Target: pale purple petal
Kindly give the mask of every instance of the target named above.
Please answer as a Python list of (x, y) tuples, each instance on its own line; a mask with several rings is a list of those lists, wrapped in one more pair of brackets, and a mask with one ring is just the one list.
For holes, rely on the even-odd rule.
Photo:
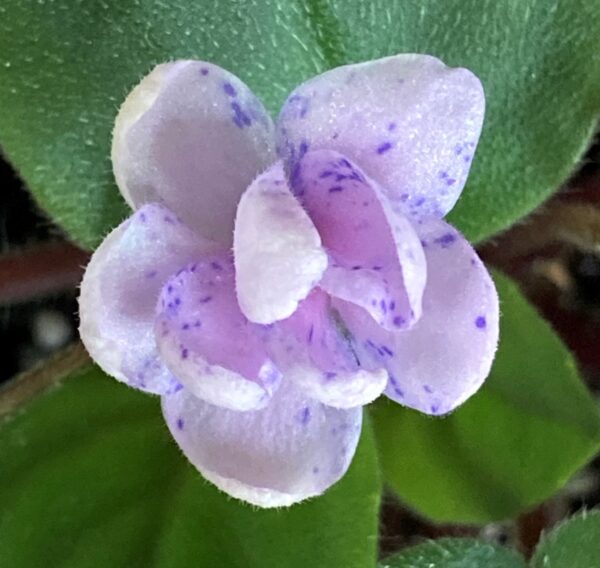
[(465, 183), (482, 126), (485, 102), (482, 86), (478, 78), (466, 69), (446, 67), (440, 60), (428, 55), (403, 54), (370, 62), (336, 68), (306, 82), (293, 91), (282, 108), (277, 127), (278, 150), (291, 172), (304, 149), (334, 149), (358, 163), (374, 179), (382, 185), (395, 209), (413, 218), (441, 218), (453, 207)]
[(291, 193), (286, 182), (281, 162), (278, 162), (257, 178), (243, 195), (237, 211), (234, 238), (234, 249), (237, 295), (242, 312), (252, 321), (263, 324), (268, 324), (291, 315), (320, 279), (327, 266), (328, 260), (317, 231), (307, 214)]
[(84, 273), (79, 301), (81, 339), (92, 357), (106, 373), (134, 387), (151, 393), (164, 394), (178, 387), (178, 383), (158, 357), (153, 329), (155, 306), (162, 285), (171, 274), (190, 261), (214, 250), (215, 245), (203, 239), (182, 224), (170, 210), (159, 204), (147, 204), (110, 233), (94, 253)]
[(245, 84), (232, 74), (215, 65), (198, 61), (178, 61), (157, 66), (129, 95), (119, 111), (113, 137), (112, 157), (115, 176), (121, 192), (129, 204), (135, 208), (148, 201), (162, 201), (180, 216), (190, 227), (208, 238), (231, 245), (235, 212), (241, 195), (254, 177), (274, 161), (272, 122), (262, 105)]
[(332, 295), (357, 304), (366, 309), (379, 324), (390, 330), (409, 327), (420, 317), (422, 296), (426, 278), (426, 263), (420, 240), (411, 223), (401, 214), (392, 211), (376, 183), (371, 180), (356, 166), (337, 152), (325, 150), (306, 153), (297, 164), (291, 176), (292, 189), (311, 217), (332, 260), (320, 286)]
[(163, 398), (163, 414), (172, 434), (186, 456), (205, 478), (230, 495), (261, 507), (287, 506), (322, 493), (341, 478), (349, 466), (359, 439), (362, 420), (362, 408), (343, 410), (330, 408), (306, 397), (291, 384), (282, 384), (269, 405), (261, 410), (249, 412), (230, 411), (205, 403), (184, 390)]
[(264, 407), (280, 384), (281, 376), (267, 355), (261, 336), (261, 328), (247, 320), (240, 310), (236, 301), (233, 262), (229, 254), (222, 254), (210, 257), (205, 257), (181, 269), (163, 286), (158, 303), (155, 327), (156, 339), (160, 353), (167, 366), (189, 392), (211, 404), (239, 411), (244, 411)]
[(316, 288), (300, 305), (298, 309), (291, 317), (276, 324), (269, 334), (268, 339), (269, 350), (278, 367), (282, 370), (286, 381), (292, 381), (311, 397), (333, 407), (348, 408), (366, 404), (377, 398), (384, 391), (387, 381), (387, 374), (384, 370), (371, 366), (367, 360), (364, 366), (360, 364), (339, 318), (331, 306), (331, 301), (327, 294)]
[(369, 356), (390, 371), (390, 380), (385, 393), (395, 401), (429, 414), (444, 414), (456, 408), (477, 391), (489, 373), (497, 346), (499, 309), (497, 292), (487, 270), (471, 246), (454, 228), (441, 220), (432, 220), (419, 227), (428, 263), (428, 280), (423, 299), (423, 316), (411, 330), (390, 333), (380, 328), (359, 308), (339, 301), (335, 304), (354, 337), (361, 357)]

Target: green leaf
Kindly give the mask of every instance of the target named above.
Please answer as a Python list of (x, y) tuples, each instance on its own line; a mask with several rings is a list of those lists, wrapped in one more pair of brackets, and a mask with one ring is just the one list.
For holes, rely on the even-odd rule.
[(600, 444), (600, 416), (597, 405), (577, 375), (573, 359), (559, 339), (521, 295), (516, 286), (498, 273), (495, 277), (501, 301), (501, 338), (498, 353), (490, 376), (480, 391), (454, 413), (443, 419), (430, 418), (387, 401), (379, 401), (373, 408), (374, 425), (385, 479), (408, 505), (437, 521), (481, 523), (510, 517), (550, 496), (598, 451)]
[(86, 367), (60, 387), (32, 401), (10, 421), (0, 424), (0, 565), (15, 568), (37, 568), (41, 566), (135, 568), (237, 568), (374, 567), (376, 556), (377, 518), (380, 490), (371, 431), (368, 422), (355, 459), (346, 477), (323, 496), (288, 509), (261, 511), (229, 498), (207, 483), (179, 452), (163, 424), (157, 400), (116, 383), (93, 367)]
[(555, 528), (548, 534), (544, 535), (537, 548), (531, 562), (531, 568), (589, 568), (600, 566), (600, 511), (585, 512), (570, 519)]
[(515, 552), (509, 549), (473, 539), (444, 538), (439, 540), (426, 542), (408, 549), (383, 561), (378, 568), (527, 568), (524, 560)]
[(211, 60), (238, 74), (263, 98), (274, 114), (291, 87), (315, 74), (339, 64), (362, 61), (400, 52), (420, 52), (438, 55), (449, 64), (470, 67), (483, 79), (489, 111), (468, 187), (451, 218), (471, 239), (480, 239), (502, 229), (524, 215), (552, 193), (574, 168), (592, 135), (600, 109), (600, 11), (587, 0), (508, 0), (434, 0), (395, 2), (384, 0), (318, 0), (191, 2), (159, 0), (84, 2), (72, 0), (28, 2), (4, 0), (0, 8), (0, 143), (44, 208), (82, 244), (93, 246), (128, 213), (114, 185), (109, 159), (110, 134), (117, 108), (133, 85), (156, 63), (175, 58), (193, 57)]

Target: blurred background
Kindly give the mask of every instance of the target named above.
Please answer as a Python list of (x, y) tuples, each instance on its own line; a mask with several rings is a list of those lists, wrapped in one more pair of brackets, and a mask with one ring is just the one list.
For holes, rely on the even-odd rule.
[[(598, 136), (575, 176), (549, 201), (512, 229), (480, 245), (479, 250), (486, 262), (513, 277), (574, 353), (583, 376), (596, 396), (600, 396), (600, 349), (597, 339), (600, 335), (600, 142)], [(38, 207), (11, 166), (0, 159), (0, 323), (0, 383), (30, 368), (77, 339), (77, 287), (89, 254), (70, 243), (61, 230), (50, 222)], [(600, 460), (596, 460), (567, 485), (559, 495), (510, 524), (489, 525), (479, 529), (465, 527), (432, 525), (407, 510), (389, 494), (384, 497), (380, 547), (383, 555), (412, 542), (418, 537), (478, 535), (488, 539), (514, 544), (525, 551), (531, 551), (543, 530), (583, 507), (591, 507), (600, 503)]]

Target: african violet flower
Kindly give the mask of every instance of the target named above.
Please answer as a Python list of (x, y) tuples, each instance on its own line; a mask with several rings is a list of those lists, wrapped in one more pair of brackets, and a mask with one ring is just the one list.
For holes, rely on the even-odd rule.
[(331, 70), (299, 86), (286, 100), (275, 127), (261, 104), (241, 80), (213, 64), (185, 60), (158, 66), (133, 90), (121, 108), (115, 124), (112, 158), (118, 186), (135, 213), (106, 237), (88, 265), (80, 292), (81, 336), (90, 354), (107, 373), (140, 390), (161, 395), (165, 420), (182, 451), (207, 479), (233, 496), (261, 506), (287, 505), (323, 492), (343, 475), (353, 457), (361, 429), (362, 407), (382, 394), (399, 403), (436, 416), (449, 412), (475, 392), (488, 374), (498, 339), (498, 299), (489, 274), (465, 238), (441, 219), (454, 205), (464, 185), (482, 125), (485, 101), (479, 80), (466, 69), (449, 69), (432, 56), (403, 55)]

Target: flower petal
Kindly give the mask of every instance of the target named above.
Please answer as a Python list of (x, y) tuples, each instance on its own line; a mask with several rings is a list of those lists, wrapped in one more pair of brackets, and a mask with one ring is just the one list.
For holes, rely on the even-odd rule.
[(243, 195), (238, 208), (235, 225), (234, 244), (237, 295), (242, 312), (253, 322), (268, 324), (291, 315), (320, 279), (327, 266), (328, 260), (317, 231), (305, 211), (291, 193), (286, 182), (281, 162), (278, 162), (257, 178)]
[(426, 279), (426, 267), (425, 258), (419, 238), (411, 223), (401, 214), (392, 211), (376, 183), (368, 179), (362, 171), (339, 153), (327, 150), (319, 150), (303, 155), (291, 177), (293, 190), (310, 215), (333, 261), (325, 274), (320, 286), (332, 295), (357, 304), (366, 309), (379, 324), (390, 330), (408, 327), (420, 317), (422, 296)]
[(277, 366), (283, 371), (286, 381), (292, 381), (311, 397), (327, 405), (339, 408), (350, 408), (366, 404), (377, 398), (385, 389), (387, 382), (387, 373), (380, 368), (361, 367), (351, 344), (345, 336), (327, 294), (317, 287), (300, 305), (297, 311), (289, 318), (277, 323), (268, 338), (270, 351)]
[(428, 280), (423, 300), (423, 316), (410, 330), (391, 333), (380, 328), (361, 310), (349, 304), (335, 303), (342, 317), (362, 350), (360, 354), (363, 358), (368, 353), (390, 372), (390, 381), (385, 392), (393, 400), (429, 414), (444, 414), (454, 409), (477, 391), (490, 371), (498, 341), (498, 297), (489, 273), (469, 243), (454, 229), (443, 221), (433, 220), (419, 227), (428, 263)]
[(162, 201), (174, 211), (192, 228), (208, 238), (230, 245), (236, 208), (242, 193), (256, 175), (274, 161), (272, 122), (262, 105), (245, 84), (232, 74), (214, 65), (198, 61), (178, 61), (157, 66), (129, 95), (119, 111), (113, 137), (112, 157), (115, 176), (121, 192), (129, 204), (135, 208), (148, 201)]
[(106, 373), (136, 388), (156, 394), (164, 394), (178, 387), (178, 383), (158, 357), (153, 329), (155, 306), (162, 285), (171, 274), (190, 261), (213, 250), (215, 245), (203, 239), (182, 224), (170, 210), (160, 204), (148, 204), (111, 232), (94, 253), (84, 273), (79, 301), (81, 338), (88, 352)]
[(242, 413), (223, 409), (206, 403), (188, 393), (185, 389), (173, 395), (163, 397), (163, 413), (173, 436), (187, 457), (209, 481), (230, 495), (261, 507), (286, 506), (320, 494), (340, 479), (346, 471), (352, 459), (359, 439), (362, 421), (362, 408), (346, 410), (333, 409), (305, 397), (291, 384), (284, 383), (268, 406), (261, 410)]
[(183, 268), (163, 286), (157, 306), (157, 315), (155, 327), (156, 339), (160, 353), (166, 364), (179, 381), (194, 395), (214, 405), (241, 411), (264, 407), (279, 384), (281, 376), (266, 353), (259, 326), (250, 323), (239, 310), (235, 294), (233, 264), (229, 254), (222, 254), (210, 257), (206, 257)]
[(478, 78), (466, 69), (446, 67), (439, 59), (425, 55), (403, 54), (361, 64), (344, 66), (326, 72), (299, 86), (288, 98), (281, 111), (277, 129), (278, 148), (290, 171), (305, 147), (312, 150), (327, 148), (337, 150), (360, 165), (374, 179), (380, 183), (397, 210), (417, 218), (443, 217), (454, 205), (465, 183), (482, 126), (485, 102), (482, 86)]

